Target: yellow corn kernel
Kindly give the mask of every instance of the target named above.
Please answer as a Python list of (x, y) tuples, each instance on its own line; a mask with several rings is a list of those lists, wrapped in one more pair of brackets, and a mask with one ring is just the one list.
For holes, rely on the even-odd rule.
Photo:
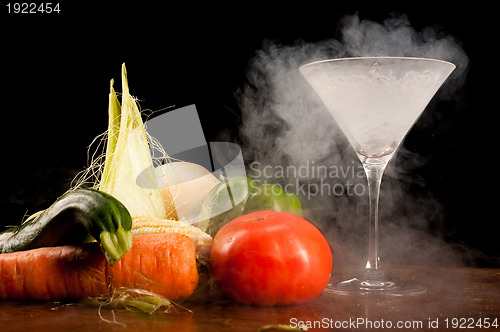
[(212, 237), (198, 228), (186, 222), (177, 220), (162, 219), (149, 216), (144, 217), (137, 217), (132, 219), (132, 232), (133, 236), (146, 234), (175, 233), (185, 235), (190, 237), (194, 242), (197, 248), (198, 254), (202, 256), (208, 255), (212, 241)]

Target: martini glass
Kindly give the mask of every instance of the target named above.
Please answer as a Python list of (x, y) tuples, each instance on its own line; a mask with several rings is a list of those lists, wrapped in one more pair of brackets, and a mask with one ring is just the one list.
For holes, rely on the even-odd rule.
[(341, 282), (334, 286), (333, 292), (345, 295), (362, 295), (375, 294), (397, 296), (421, 294), (427, 292), (425, 287), (404, 283), (387, 277), (380, 266), (379, 250), (378, 207), (380, 186), (384, 170), (407, 133), (416, 121), (436, 92), (455, 68), (454, 64), (440, 60), (404, 57), (360, 57), (325, 60), (309, 63), (299, 68), (301, 73), (319, 96), (338, 124), (354, 149), (364, 168), (367, 177), (369, 190), (369, 237), (368, 256), (364, 271), (357, 277)]

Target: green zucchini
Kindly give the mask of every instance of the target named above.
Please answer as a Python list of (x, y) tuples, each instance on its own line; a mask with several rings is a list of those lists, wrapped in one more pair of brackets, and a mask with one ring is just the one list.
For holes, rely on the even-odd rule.
[(116, 264), (130, 248), (132, 244), (132, 235), (131, 230), (132, 222), (130, 214), (123, 204), (112, 196), (103, 192), (91, 189), (76, 189), (61, 196), (48, 208), (19, 226), (10, 228), (0, 233), (0, 253), (6, 253), (45, 247), (83, 243), (89, 234), (98, 241), (110, 265)]

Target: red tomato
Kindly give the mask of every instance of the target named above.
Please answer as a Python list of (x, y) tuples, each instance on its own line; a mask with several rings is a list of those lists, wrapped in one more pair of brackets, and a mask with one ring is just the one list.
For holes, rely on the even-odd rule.
[(214, 238), (211, 250), (210, 265), (217, 284), (222, 293), (235, 301), (247, 304), (268, 306), (273, 305), (286, 305), (306, 303), (316, 298), (328, 284), (332, 268), (332, 252), (326, 239), (316, 227), (306, 220), (294, 214), (274, 211), (258, 211), (238, 217), (221, 228)]

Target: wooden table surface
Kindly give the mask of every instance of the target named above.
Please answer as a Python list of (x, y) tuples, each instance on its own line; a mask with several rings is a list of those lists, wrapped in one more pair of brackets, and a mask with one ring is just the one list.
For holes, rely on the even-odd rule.
[[(256, 331), (264, 325), (277, 324), (296, 325), (302, 322), (307, 325), (319, 325), (322, 329), (310, 328), (309, 331), (324, 330), (362, 331), (367, 330), (397, 330), (398, 323), (408, 327), (400, 330), (430, 331), (449, 330), (465, 330), (457, 328), (470, 326), (479, 322), (483, 324), (482, 330), (495, 330), (492, 324), (496, 321), (500, 329), (500, 269), (490, 269), (441, 267), (405, 266), (385, 268), (391, 277), (409, 282), (416, 282), (429, 288), (427, 294), (413, 297), (395, 298), (353, 297), (335, 295), (329, 292), (327, 288), (319, 298), (307, 304), (294, 306), (272, 307), (252, 307), (235, 304), (220, 297), (185, 301), (181, 303), (192, 312), (179, 308), (167, 313), (159, 312), (149, 315), (136, 312), (101, 310), (102, 317), (113, 321), (113, 312), (117, 323), (109, 323), (100, 318), (97, 308), (81, 304), (61, 305), (61, 303), (48, 302), (42, 303), (0, 301), (0, 331), (96, 331), (100, 330), (113, 331)], [(351, 276), (352, 269), (335, 267), (332, 282)], [(490, 328), (484, 328), (489, 321)]]

